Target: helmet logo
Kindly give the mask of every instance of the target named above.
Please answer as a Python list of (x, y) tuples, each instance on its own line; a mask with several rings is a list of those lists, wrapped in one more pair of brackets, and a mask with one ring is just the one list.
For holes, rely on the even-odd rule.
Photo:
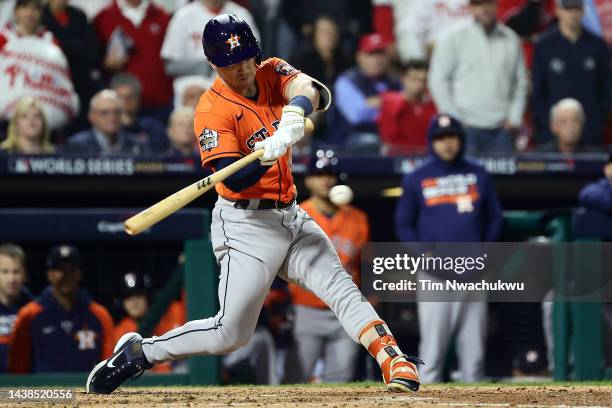
[(441, 127), (446, 127), (450, 126), (451, 122), (450, 118), (448, 116), (444, 115), (443, 115), (439, 117), (438, 125)]
[(227, 42), (226, 43), (230, 45), (230, 50), (232, 50), (235, 48), (240, 46), (239, 40), (240, 38), (240, 36), (232, 34), (231, 34), (229, 39), (225, 41)]

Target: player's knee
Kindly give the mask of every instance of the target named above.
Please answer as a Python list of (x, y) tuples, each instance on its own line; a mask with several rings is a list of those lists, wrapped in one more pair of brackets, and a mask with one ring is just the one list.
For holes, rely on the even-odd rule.
[(245, 333), (238, 330), (233, 331), (226, 331), (223, 336), (224, 340), (223, 348), (223, 352), (228, 353), (237, 350), (247, 344), (251, 336), (251, 333)]

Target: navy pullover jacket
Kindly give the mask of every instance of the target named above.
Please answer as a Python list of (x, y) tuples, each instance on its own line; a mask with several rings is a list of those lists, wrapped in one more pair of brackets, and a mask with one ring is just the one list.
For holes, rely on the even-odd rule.
[(434, 153), (432, 147), (432, 131), (430, 126), (428, 137), (430, 155), (426, 161), (412, 173), (405, 176), (402, 183), (403, 193), (398, 202), (395, 215), (396, 234), (402, 242), (469, 242), (496, 241), (499, 237), (502, 225), (502, 213), (491, 177), (483, 167), (468, 160), (463, 157), (464, 135), (460, 135), (462, 147), (456, 159), (450, 163), (445, 162)]

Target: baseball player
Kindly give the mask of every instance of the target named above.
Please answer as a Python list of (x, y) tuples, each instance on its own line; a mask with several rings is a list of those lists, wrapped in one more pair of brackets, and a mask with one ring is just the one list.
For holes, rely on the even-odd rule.
[(331, 102), (330, 91), (318, 81), (303, 74), (279, 58), (261, 59), (261, 48), (247, 23), (237, 16), (224, 14), (209, 20), (203, 31), (204, 52), (218, 78), (201, 98), (196, 109), (194, 125), (201, 151), (202, 164), (218, 170), (255, 150), (262, 149), (261, 163), (253, 162), (215, 186), (219, 196), (212, 215), (211, 238), (214, 252), (221, 271), (218, 291), (220, 310), (217, 315), (206, 319), (191, 321), (158, 337), (143, 338), (137, 333), (126, 334), (118, 342), (112, 357), (99, 363), (90, 373), (86, 385), (87, 392), (110, 393), (126, 380), (138, 376), (158, 363), (194, 355), (226, 354), (246, 344), (254, 331), (261, 308), (269, 288), (276, 275), (311, 291), (328, 305), (352, 339), (367, 348), (380, 364), (385, 384), (392, 391), (418, 390), (419, 384), (417, 365), (421, 361), (403, 354), (386, 324), (366, 301), (342, 265), (332, 244), (324, 232), (308, 214), (296, 204), (296, 193), (291, 168), (291, 146), (304, 137), (304, 118), (313, 112), (326, 110)]
[[(321, 378), (322, 382), (349, 382), (353, 377), (358, 346), (347, 334), (333, 312), (326, 304), (311, 292), (291, 283), (289, 287), (295, 314), (294, 321), (294, 351), (296, 361), (288, 361), (285, 382), (307, 382), (311, 377), (318, 358), (324, 358), (324, 368)], [(369, 226), (366, 213), (350, 205), (337, 206), (330, 199), (330, 190), (337, 182), (336, 168), (338, 159), (331, 151), (319, 150), (309, 163), (305, 184), (311, 195), (309, 199), (300, 203), (300, 207), (308, 213), (324, 231), (333, 244), (344, 267), (351, 275), (355, 282), (359, 282), (359, 268), (361, 248), (367, 242), (369, 235)]]

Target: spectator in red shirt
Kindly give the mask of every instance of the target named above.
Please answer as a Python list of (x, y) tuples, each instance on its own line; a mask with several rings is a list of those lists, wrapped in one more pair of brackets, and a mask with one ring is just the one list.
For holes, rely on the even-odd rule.
[(403, 68), (401, 78), (403, 87), (403, 91), (392, 91), (384, 92), (381, 96), (381, 109), (378, 121), (381, 141), (388, 147), (392, 146), (394, 151), (405, 152), (425, 152), (427, 147), (426, 135), (430, 120), (437, 112), (436, 106), (427, 92), (427, 80), (428, 66), (426, 62), (418, 60), (408, 62)]
[(164, 10), (152, 4), (150, 0), (117, 0), (104, 9), (95, 17), (94, 24), (99, 40), (105, 52), (103, 60), (103, 67), (112, 74), (120, 71), (129, 73), (135, 76), (142, 85), (142, 103), (143, 113), (155, 116), (165, 122), (171, 109), (172, 89), (171, 79), (166, 75), (160, 55), (161, 48), (169, 21), (170, 17)]

